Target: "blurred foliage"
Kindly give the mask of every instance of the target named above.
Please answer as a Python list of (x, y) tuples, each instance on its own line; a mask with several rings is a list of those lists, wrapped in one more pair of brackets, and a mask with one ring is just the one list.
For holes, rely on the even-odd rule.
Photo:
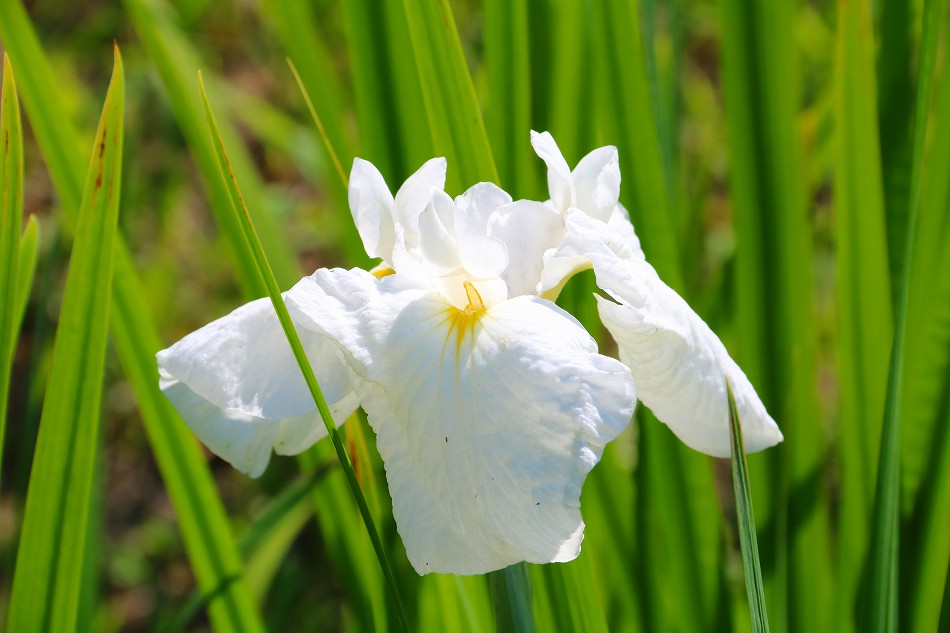
[[(748, 80), (749, 91), (775, 85), (785, 110), (776, 116), (767, 100), (745, 108), (739, 97), (750, 74), (723, 75), (727, 49), (772, 55), (775, 41), (744, 42), (750, 27), (728, 22), (728, 9), (754, 3), (672, 0), (520, 1), (510, 22), (501, 2), (453, 0), (451, 6), (477, 99), (482, 107), (503, 186), (522, 196), (543, 197), (544, 164), (528, 155), (528, 128), (502, 139), (511, 124), (552, 130), (570, 164), (600, 144), (619, 145), (624, 196), (650, 259), (736, 353), (782, 427), (805, 415), (808, 435), (786, 434), (796, 442), (750, 460), (770, 614), (782, 621), (773, 630), (804, 629), (808, 621), (788, 614), (811, 608), (803, 594), (828, 591), (814, 616), (826, 630), (852, 630), (861, 595), (839, 608), (831, 604), (836, 578), (841, 498), (848, 488), (844, 454), (859, 441), (844, 430), (880, 427), (882, 402), (868, 402), (871, 420), (842, 420), (840, 337), (848, 333), (839, 320), (835, 171), (841, 163), (840, 126), (836, 62), (837, 4), (829, 0), (782, 2), (788, 20), (767, 25), (782, 36), (796, 73)], [(56, 100), (89, 148), (111, 68), (112, 42), (120, 43), (125, 64), (126, 122), (120, 225), (163, 342), (169, 344), (247, 299), (226, 235), (215, 221), (213, 195), (144, 29), (149, 21), (130, 18), (134, 4), (167, 18), (197, 66), (177, 69), (184, 77), (214, 76), (219, 106), (239, 139), (257, 204), (300, 274), (325, 266), (365, 265), (339, 182), (284, 59), (293, 56), (345, 168), (356, 154), (377, 162), (393, 189), (440, 145), (431, 137), (401, 1), (144, 0), (132, 2), (37, 0), (24, 3), (56, 77)], [(689, 452), (649, 418), (612, 443), (584, 490), (587, 539), (579, 562), (531, 568), (539, 630), (747, 630), (727, 465)], [(276, 456), (262, 478), (251, 481), (208, 453), (218, 490), (236, 535), (248, 534), (304, 469), (317, 483), (244, 555), (251, 591), (270, 630), (371, 630), (393, 625), (372, 557), (357, 569), (366, 539), (327, 446), (321, 445), (298, 461)], [(107, 357), (102, 423), (99, 582), (88, 631), (206, 630), (210, 625), (195, 602), (195, 580), (176, 525), (176, 516), (140, 421), (133, 392), (114, 353)], [(43, 227), (38, 272), (14, 363), (0, 497), (0, 625), (5, 616), (37, 429), (72, 239), (26, 112), (24, 216), (37, 215)], [(862, 72), (878, 72), (879, 90), (881, 158), (891, 285), (896, 286), (903, 265), (895, 253), (905, 227), (912, 131), (895, 113), (912, 112), (914, 87), (921, 3), (888, 0), (863, 43)], [(415, 577), (393, 526), (381, 464), (365, 419), (346, 431), (372, 505), (419, 630), (491, 630), (486, 583), (477, 578)], [(806, 261), (774, 267), (778, 253), (797, 249), (763, 245), (751, 259), (743, 239), (771, 207), (791, 206)], [(765, 340), (796, 328), (767, 316), (785, 305), (806, 324), (809, 367), (795, 379), (808, 411), (787, 413), (803, 400), (791, 392), (786, 367), (800, 358), (801, 347), (760, 348), (742, 310), (754, 313)], [(563, 296), (584, 323), (594, 321), (590, 275), (572, 279)], [(912, 517), (924, 467), (935, 473), (948, 458), (936, 450), (926, 463), (908, 463), (904, 514)], [(755, 135), (771, 123), (773, 135), (743, 169), (738, 127), (745, 121)], [(946, 397), (917, 434), (915, 447), (940, 437), (935, 420), (948, 421)], [(900, 48), (904, 67), (875, 66), (874, 43)], [(526, 48), (486, 36), (485, 28), (501, 24), (526, 38)], [(743, 210), (742, 185), (774, 185)], [(743, 276), (752, 266), (763, 270), (761, 296)], [(808, 555), (827, 558), (807, 574), (794, 575)], [(803, 541), (787, 535), (812, 520), (820, 523)], [(946, 257), (930, 261), (947, 288)], [(805, 487), (809, 499), (790, 496), (789, 478)], [(849, 164), (860, 192), (868, 172)], [(876, 460), (877, 432), (868, 436), (868, 460)], [(890, 348), (886, 340), (872, 340), (875, 359)], [(775, 163), (792, 147), (795, 169)], [(792, 199), (776, 183), (791, 173)], [(859, 552), (847, 576), (863, 574)], [(946, 334), (948, 320), (935, 317), (933, 327)], [(690, 581), (688, 592), (666, 576)], [(789, 230), (779, 222), (768, 240)], [(512, 57), (505, 74), (492, 70)], [(614, 349), (602, 332), (602, 350)]]

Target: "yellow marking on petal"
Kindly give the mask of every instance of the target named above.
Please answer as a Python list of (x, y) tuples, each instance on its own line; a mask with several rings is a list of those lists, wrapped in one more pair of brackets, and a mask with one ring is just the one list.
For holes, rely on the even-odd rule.
[(465, 280), (463, 284), (468, 302), (467, 306), (461, 310), (453, 306), (447, 308), (450, 322), (449, 333), (455, 330), (456, 334), (456, 356), (457, 362), (460, 356), (462, 343), (467, 335), (474, 332), (474, 328), (479, 319), (486, 309), (483, 300), (472, 282)]
[(463, 284), (468, 301), (468, 305), (464, 311), (484, 311), (485, 307), (481, 297), (474, 285), (469, 281), (465, 280)]
[(394, 269), (386, 266), (382, 266), (377, 267), (370, 271), (373, 276), (380, 279), (391, 275), (395, 273)]

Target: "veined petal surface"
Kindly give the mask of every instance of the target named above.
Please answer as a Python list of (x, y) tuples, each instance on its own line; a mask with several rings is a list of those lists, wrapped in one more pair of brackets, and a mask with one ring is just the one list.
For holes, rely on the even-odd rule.
[[(266, 466), (271, 448), (282, 454), (292, 454), (305, 449), (327, 433), (317, 414), (314, 403), (269, 299), (264, 298), (252, 302), (190, 334), (157, 355), (163, 391), (198, 437), (214, 452), (243, 472), (257, 477)], [(345, 420), (358, 404), (351, 383), (349, 370), (338, 347), (321, 335), (311, 331), (301, 331), (301, 339), (327, 400), (338, 422)]]
[(732, 385), (747, 452), (755, 452), (776, 445), (784, 438), (746, 376), (730, 356), (721, 341), (679, 295), (665, 284), (645, 260), (632, 255), (623, 238), (606, 225), (578, 212), (566, 214), (569, 248), (574, 252), (585, 251), (591, 261), (599, 287), (608, 293), (613, 300), (597, 297), (601, 319), (618, 344), (621, 359), (632, 371), (640, 400), (685, 443), (696, 450), (718, 457), (729, 457), (731, 452), (726, 379)]
[(411, 562), (419, 573), (479, 574), (523, 561), (540, 563), (571, 560), (578, 555), (583, 531), (578, 499), (587, 473), (599, 459), (605, 444), (627, 425), (636, 401), (631, 373), (620, 362), (597, 354), (595, 342), (574, 319), (546, 300), (526, 296), (504, 301), (474, 314), (457, 309), (437, 293), (414, 285), (397, 275), (378, 280), (362, 271), (319, 271), (288, 292), (288, 303), (297, 321), (338, 341), (361, 379), (355, 382), (386, 467), (396, 522)]

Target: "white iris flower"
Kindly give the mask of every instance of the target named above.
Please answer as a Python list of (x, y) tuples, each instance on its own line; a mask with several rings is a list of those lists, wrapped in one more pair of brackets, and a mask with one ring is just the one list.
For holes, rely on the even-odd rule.
[[(587, 474), (630, 419), (638, 396), (687, 446), (718, 457), (730, 456), (726, 380), (734, 391), (747, 451), (758, 451), (782, 441), (782, 435), (747, 379), (718, 338), (648, 264), (619, 196), (620, 175), (616, 148), (594, 149), (571, 171), (550, 134), (532, 133), (532, 145), (548, 167), (549, 201), (516, 201), (493, 184), (479, 183), (454, 200), (444, 192), (445, 159), (428, 160), (393, 196), (379, 172), (368, 162), (356, 159), (349, 184), (349, 205), (367, 253), (382, 262), (374, 271), (320, 269), (283, 295), (336, 422), (341, 424), (359, 405), (368, 413), (386, 469), (396, 523), (417, 572), (482, 573), (520, 562), (569, 561), (578, 555), (583, 534), (578, 497)], [(245, 305), (158, 353), (161, 386), (199, 438), (217, 454), (253, 477), (262, 474), (272, 453), (298, 454), (326, 434), (268, 298)], [(595, 342), (574, 318), (550, 302), (574, 273), (590, 267), (607, 298), (597, 296), (600, 316), (618, 344), (622, 363), (598, 354)]]
[[(568, 235), (562, 213), (538, 202), (514, 201), (496, 186), (480, 183), (455, 200), (444, 193), (445, 160), (427, 162), (393, 197), (378, 171), (366, 161), (355, 161), (350, 183), (350, 206), (368, 254), (384, 261), (375, 274), (361, 270), (322, 269), (302, 280), (284, 296), (335, 419), (340, 422), (361, 405), (377, 435), (377, 446), (385, 464), (396, 523), (417, 572), (482, 573), (523, 561), (540, 563), (571, 560), (578, 555), (584, 532), (578, 502), (584, 478), (600, 457), (606, 443), (618, 435), (630, 419), (637, 399), (630, 371), (618, 361), (598, 354), (595, 342), (573, 317), (536, 294), (543, 276), (542, 256), (552, 234)], [(163, 389), (203, 443), (242, 471), (259, 476), (272, 451), (288, 455), (305, 449), (326, 434), (268, 299), (249, 304), (195, 332), (158, 354)]]
[(544, 253), (545, 265), (538, 291), (545, 296), (557, 295), (567, 275), (592, 265), (598, 286), (612, 298), (597, 297), (600, 317), (618, 344), (621, 360), (631, 369), (640, 400), (688, 446), (716, 457), (730, 457), (731, 450), (726, 379), (733, 389), (747, 452), (761, 451), (782, 441), (783, 436), (746, 377), (715, 334), (675, 291), (665, 284), (646, 261), (625, 209), (618, 203), (620, 178), (616, 148), (604, 147), (591, 152), (571, 171), (550, 133), (532, 133), (532, 145), (548, 166), (549, 206), (557, 210), (562, 220), (562, 238)]

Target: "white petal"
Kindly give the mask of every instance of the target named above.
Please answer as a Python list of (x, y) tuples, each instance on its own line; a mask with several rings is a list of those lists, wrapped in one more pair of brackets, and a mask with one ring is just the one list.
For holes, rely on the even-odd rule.
[(349, 206), (366, 251), (370, 257), (381, 258), (385, 261), (390, 262), (395, 238), (392, 213), (394, 204), (394, 199), (380, 172), (368, 161), (356, 158), (351, 171), (348, 190)]
[(441, 157), (431, 159), (425, 163), (405, 181), (395, 196), (394, 220), (404, 226), (409, 233), (411, 237), (415, 237), (418, 227), (418, 217), (431, 199), (433, 190), (444, 190), (447, 166), (446, 159)]
[[(243, 412), (254, 417), (280, 419), (300, 415), (314, 408), (311, 396), (269, 299), (263, 298), (252, 302), (188, 335), (169, 348), (156, 354), (159, 366), (172, 377), (184, 383), (198, 395), (219, 407)], [(301, 333), (301, 339), (328, 402), (335, 403), (350, 391), (346, 368), (333, 346), (323, 337), (310, 333)]]
[(718, 457), (728, 457), (731, 453), (725, 380), (732, 384), (747, 452), (755, 452), (777, 444), (784, 438), (745, 375), (732, 359), (719, 339), (685, 301), (662, 281), (651, 266), (638, 258), (622, 259), (605, 247), (589, 254), (599, 286), (616, 301), (597, 297), (601, 319), (618, 344), (621, 359), (632, 371), (641, 401), (685, 443), (696, 450)]
[(446, 225), (445, 218), (450, 218), (453, 225), (455, 209), (453, 200), (444, 192), (436, 191), (420, 215), (418, 222), (420, 252), (424, 258), (422, 263), (429, 272), (434, 275), (446, 275), (457, 271), (461, 266), (457, 244), (450, 227)]
[(531, 130), (531, 143), (536, 153), (546, 164), (548, 168), (547, 178), (548, 180), (549, 194), (556, 208), (562, 211), (573, 205), (575, 196), (573, 180), (570, 168), (553, 138), (549, 132), (538, 133)]
[(474, 226), (483, 234), (493, 213), (500, 207), (512, 202), (511, 196), (493, 183), (483, 182), (470, 187), (464, 194), (455, 198), (456, 206), (472, 221)]
[[(269, 299), (260, 299), (244, 306), (187, 336), (171, 347), (157, 354), (163, 389), (185, 421), (211, 450), (243, 471), (257, 477), (266, 465), (271, 448), (284, 455), (302, 451), (325, 434), (325, 427), (316, 414), (314, 403)], [(299, 331), (300, 336), (324, 394), (338, 421), (344, 420), (357, 407), (347, 367), (338, 348), (322, 336), (313, 332)]]
[(604, 444), (623, 430), (633, 411), (635, 395), (628, 370), (617, 361), (597, 354), (594, 341), (574, 319), (550, 303), (534, 297), (520, 297), (491, 307), (467, 328), (452, 314), (459, 314), (433, 293), (405, 286), (396, 275), (378, 281), (354, 271), (323, 271), (304, 281), (325, 291), (321, 302), (312, 289), (303, 294), (311, 299), (298, 304), (290, 293), (295, 310), (320, 314), (324, 329), (344, 346), (364, 379), (358, 387), (385, 464), (398, 528), (416, 571), (476, 575), (524, 560), (537, 563), (570, 560), (578, 554), (583, 527), (578, 499), (585, 476), (600, 457)]
[(590, 267), (590, 254), (595, 253), (615, 255), (621, 259), (632, 259), (645, 260), (632, 226), (626, 218), (626, 210), (618, 203), (611, 216), (611, 222), (620, 226), (622, 230), (618, 231), (578, 209), (569, 209), (564, 213), (565, 237), (557, 248), (546, 253), (544, 257), (544, 266), (541, 276), (540, 290), (542, 295), (548, 298), (555, 298), (569, 278), (578, 272)]
[(624, 206), (618, 202), (614, 208), (607, 221), (607, 226), (620, 236), (634, 258), (645, 259), (638, 236), (635, 233), (628, 212)]
[(614, 146), (606, 146), (592, 151), (581, 160), (572, 172), (573, 183), (576, 197), (573, 205), (599, 220), (606, 221), (616, 206), (619, 198), (621, 174), (619, 169), (618, 152)]
[(537, 293), (541, 275), (544, 252), (563, 241), (565, 232), (560, 214), (546, 205), (532, 201), (522, 200), (500, 207), (489, 222), (489, 235), (499, 239), (507, 245), (508, 264), (502, 275), (508, 285), (510, 297)]
[[(263, 419), (240, 412), (217, 407), (160, 369), (160, 387), (192, 431), (210, 450), (240, 471), (252, 477), (259, 477), (266, 468), (272, 451), (284, 455), (292, 455), (304, 451), (326, 435), (326, 429), (315, 409), (302, 415), (282, 420)], [(358, 405), (355, 394), (351, 394), (335, 407), (334, 416), (341, 423)]]

